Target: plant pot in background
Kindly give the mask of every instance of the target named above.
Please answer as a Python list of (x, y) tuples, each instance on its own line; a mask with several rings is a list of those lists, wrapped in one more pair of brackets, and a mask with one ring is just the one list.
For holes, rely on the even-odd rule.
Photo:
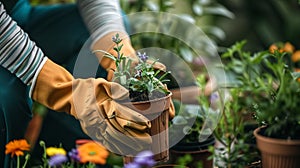
[(254, 132), (256, 139), (258, 149), (261, 151), (262, 161), (262, 167), (265, 168), (299, 168), (300, 164), (300, 140), (299, 140), (277, 139), (264, 136), (263, 134), (265, 127), (258, 127)]
[(199, 161), (203, 162), (202, 163), (203, 168), (212, 168), (213, 166), (213, 162), (212, 160), (208, 160), (208, 157), (212, 155), (211, 152), (208, 151), (208, 147), (215, 144), (215, 140), (213, 136), (210, 136), (208, 139), (202, 142), (192, 142), (186, 143), (188, 142), (182, 143), (180, 142), (174, 146), (170, 149), (170, 157), (171, 163), (175, 163), (178, 159), (178, 158), (188, 154), (192, 156), (193, 160), (192, 162), (186, 165), (187, 166), (192, 168), (196, 168)]
[[(124, 105), (140, 113), (146, 117), (151, 121), (151, 127), (148, 133), (149, 133), (152, 138), (152, 146), (151, 144), (150, 149), (154, 154), (154, 160), (158, 162), (163, 162), (168, 160), (169, 158), (169, 137), (168, 133), (169, 113), (169, 109), (171, 101), (171, 94), (172, 96), (171, 92), (170, 94), (162, 98), (147, 101), (122, 103)], [(135, 158), (130, 156), (125, 156), (124, 159), (124, 163), (126, 164), (132, 162)]]

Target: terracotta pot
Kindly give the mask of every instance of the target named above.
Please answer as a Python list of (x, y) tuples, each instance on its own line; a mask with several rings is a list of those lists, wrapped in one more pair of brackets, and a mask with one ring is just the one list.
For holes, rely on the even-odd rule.
[[(151, 128), (148, 133), (149, 133), (152, 138), (152, 145), (150, 146), (150, 150), (155, 154), (154, 159), (158, 162), (162, 161), (163, 162), (168, 160), (169, 158), (169, 150), (168, 152), (169, 146), (168, 124), (169, 122), (169, 109), (171, 101), (171, 98), (172, 94), (169, 94), (168, 96), (161, 98), (148, 101), (123, 103), (122, 104), (142, 114), (146, 117), (151, 121)], [(124, 163), (128, 163), (133, 161), (134, 158), (129, 156), (125, 156), (127, 157), (124, 157)]]
[(258, 149), (261, 151), (262, 161), (262, 167), (265, 168), (299, 168), (300, 166), (300, 140), (299, 140), (277, 139), (264, 136), (261, 133), (265, 127), (260, 127), (256, 129), (255, 128), (254, 135), (255, 135)]
[(211, 152), (208, 151), (208, 146), (213, 145), (214, 145), (215, 141), (215, 140), (212, 136), (205, 141), (200, 143), (180, 143), (176, 145), (170, 149), (170, 159), (172, 163), (175, 163), (178, 159), (178, 158), (183, 156), (186, 154), (192, 155), (193, 161), (190, 163), (186, 165), (192, 168), (197, 167), (198, 162), (201, 161), (202, 163), (203, 168), (212, 168), (213, 166), (213, 162), (212, 160), (208, 160), (208, 157), (212, 155)]

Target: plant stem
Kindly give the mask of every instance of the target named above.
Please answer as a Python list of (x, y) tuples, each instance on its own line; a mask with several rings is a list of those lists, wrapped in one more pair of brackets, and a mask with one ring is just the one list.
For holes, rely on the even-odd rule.
[(21, 157), (17, 156), (17, 168), (21, 167), (20, 166), (20, 158)]
[(25, 158), (25, 161), (22, 167), (22, 168), (26, 168), (26, 166), (30, 157), (30, 154), (27, 154)]

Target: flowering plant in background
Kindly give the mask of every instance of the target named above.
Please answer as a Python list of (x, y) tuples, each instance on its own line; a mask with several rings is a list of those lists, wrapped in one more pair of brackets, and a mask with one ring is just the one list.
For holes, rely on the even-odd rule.
[(50, 166), (51, 167), (60, 167), (71, 168), (75, 167), (82, 168), (93, 168), (97, 166), (95, 165), (102, 165), (106, 164), (106, 160), (109, 155), (109, 153), (103, 146), (98, 143), (93, 141), (89, 141), (81, 145), (80, 145), (76, 148), (71, 150), (67, 153), (62, 147), (50, 147), (46, 148), (45, 144), (42, 140), (40, 143), (41, 145), (44, 149), (44, 154), (43, 158), (44, 162), (44, 167)]
[(289, 43), (276, 43), (270, 46), (269, 50), (261, 51), (254, 53), (244, 51), (243, 48), (246, 43), (247, 42), (243, 41), (237, 43), (227, 50), (221, 57), (228, 62), (225, 63), (224, 69), (228, 72), (232, 74), (232, 82), (228, 83), (227, 87), (233, 87), (238, 88), (242, 91), (239, 93), (247, 95), (241, 99), (244, 104), (245, 110), (252, 112), (259, 123), (266, 126), (265, 135), (270, 137), (286, 139), (300, 139), (300, 115), (299, 111), (300, 97), (300, 85), (299, 81), (300, 73), (296, 72), (299, 65), (300, 57), (300, 52), (295, 50), (295, 48)]
[(156, 163), (153, 156), (154, 156), (153, 152), (151, 151), (143, 151), (139, 153), (135, 156), (135, 157), (133, 162), (129, 163), (124, 165), (124, 168), (152, 168)]
[[(46, 147), (45, 142), (41, 141), (40, 144), (44, 150), (42, 158), (42, 165), (34, 165), (43, 168), (57, 167), (72, 168), (76, 167), (77, 168), (94, 168), (98, 165), (102, 165), (106, 164), (106, 161), (109, 155), (109, 153), (103, 146), (98, 143), (94, 141), (89, 141), (85, 143), (78, 146), (78, 147), (67, 152), (64, 148), (60, 147)], [(12, 157), (17, 156), (17, 168), (20, 168), (21, 164), (20, 163), (20, 157), (24, 155), (24, 151), (30, 151), (30, 146), (27, 141), (22, 139), (23, 140), (16, 140), (9, 142), (6, 146), (6, 154), (10, 154)], [(22, 166), (22, 168), (25, 168), (29, 159), (29, 154), (27, 154), (25, 158), (25, 162)]]
[[(93, 163), (103, 165), (106, 163), (106, 160), (109, 154), (109, 152), (101, 145), (92, 141), (91, 141), (79, 146), (77, 149), (78, 154), (77, 157), (73, 158), (73, 160), (75, 160), (79, 159), (80, 163), (86, 164), (87, 163)], [(78, 157), (80, 158), (77, 158)]]
[[(114, 77), (113, 81), (117, 82), (126, 88), (128, 88), (130, 93), (130, 97), (133, 101), (137, 101), (133, 98), (137, 95), (147, 95), (142, 98), (143, 100), (148, 99), (144, 97), (151, 97), (154, 92), (162, 97), (170, 93), (162, 83), (169, 81), (163, 78), (170, 72), (165, 73), (159, 77), (161, 70), (155, 70), (154, 65), (157, 61), (149, 61), (149, 57), (146, 53), (142, 53), (138, 52), (137, 54), (138, 58), (138, 62), (134, 64), (131, 58), (125, 56), (121, 51), (123, 46), (122, 41), (119, 36), (119, 34), (114, 35), (111, 40), (117, 45), (112, 49), (117, 52), (117, 57), (107, 52), (106, 51), (105, 56), (113, 60), (114, 60), (116, 66), (116, 70), (114, 70)], [(93, 52), (104, 52), (104, 51), (100, 50), (96, 50)], [(133, 64), (136, 67), (132, 67)]]
[[(5, 147), (6, 147), (5, 154), (10, 154), (12, 158), (15, 156), (17, 157), (17, 163), (16, 167), (19, 168), (21, 166), (20, 163), (20, 157), (23, 156), (25, 151), (29, 151), (30, 150), (30, 146), (26, 140), (25, 139), (21, 139), (19, 140), (14, 140), (9, 142)], [(30, 155), (28, 153), (25, 158), (25, 162), (22, 167), (22, 168), (24, 167), (25, 168), (29, 159)]]
[[(220, 110), (220, 118), (209, 116), (210, 112), (209, 108), (203, 110), (208, 118), (213, 118), (217, 121), (217, 126), (214, 130), (214, 136), (220, 144), (218, 148), (211, 147), (210, 150), (217, 166), (224, 167), (244, 167), (259, 160), (258, 150), (252, 146), (254, 135), (245, 127), (258, 121), (258, 124), (266, 126), (263, 135), (271, 137), (286, 139), (299, 139), (300, 125), (300, 114), (298, 108), (300, 101), (300, 83), (296, 80), (299, 80), (300, 74), (296, 72), (297, 62), (300, 61), (300, 52), (295, 50), (293, 46), (289, 43), (278, 43), (271, 45), (269, 49), (253, 53), (245, 51), (244, 48), (246, 41), (242, 41), (236, 43), (220, 56), (224, 65), (219, 65), (225, 70), (227, 79), (225, 83), (219, 83), (215, 93), (220, 93), (223, 89), (225, 94), (217, 94), (220, 99), (216, 102), (210, 102), (211, 98), (204, 95), (200, 95), (199, 102), (202, 106), (214, 108), (215, 104)], [(203, 76), (199, 76), (196, 81), (202, 86), (206, 86), (205, 79)], [(219, 114), (216, 110), (213, 114)]]

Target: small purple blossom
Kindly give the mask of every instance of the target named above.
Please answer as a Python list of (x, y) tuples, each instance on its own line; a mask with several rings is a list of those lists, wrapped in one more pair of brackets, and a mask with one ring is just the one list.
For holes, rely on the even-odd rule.
[(148, 57), (145, 52), (142, 54), (139, 52), (137, 54), (140, 59), (144, 62), (147, 61)]
[(124, 168), (141, 168), (141, 167), (138, 163), (132, 162), (133, 163), (129, 163), (125, 165), (124, 164)]
[(129, 164), (124, 165), (124, 168), (149, 168), (153, 167), (156, 163), (154, 159), (154, 155), (152, 151), (146, 150), (148, 151), (143, 151), (139, 153), (135, 156), (134, 161), (131, 163), (127, 163)]
[(122, 40), (119, 38), (119, 34), (116, 34), (116, 35), (112, 37), (112, 41), (117, 44), (121, 42)]
[(76, 149), (71, 149), (73, 150), (69, 151), (68, 155), (72, 161), (79, 162), (80, 160), (78, 153), (78, 150)]
[(137, 70), (135, 75), (133, 76), (136, 78), (138, 78), (142, 76), (142, 71), (141, 70)]
[(54, 166), (59, 166), (61, 165), (68, 160), (66, 156), (65, 155), (57, 154), (59, 155), (55, 155), (50, 158), (48, 162), (49, 166), (53, 167)]
[(152, 151), (143, 151), (139, 153), (137, 153), (139, 154), (135, 157), (134, 162), (142, 166), (143, 168), (143, 166), (146, 167), (151, 167), (155, 165), (154, 156)]
[(218, 93), (215, 92), (211, 94), (210, 99), (210, 103), (212, 104), (216, 102), (219, 98), (219, 97)]

